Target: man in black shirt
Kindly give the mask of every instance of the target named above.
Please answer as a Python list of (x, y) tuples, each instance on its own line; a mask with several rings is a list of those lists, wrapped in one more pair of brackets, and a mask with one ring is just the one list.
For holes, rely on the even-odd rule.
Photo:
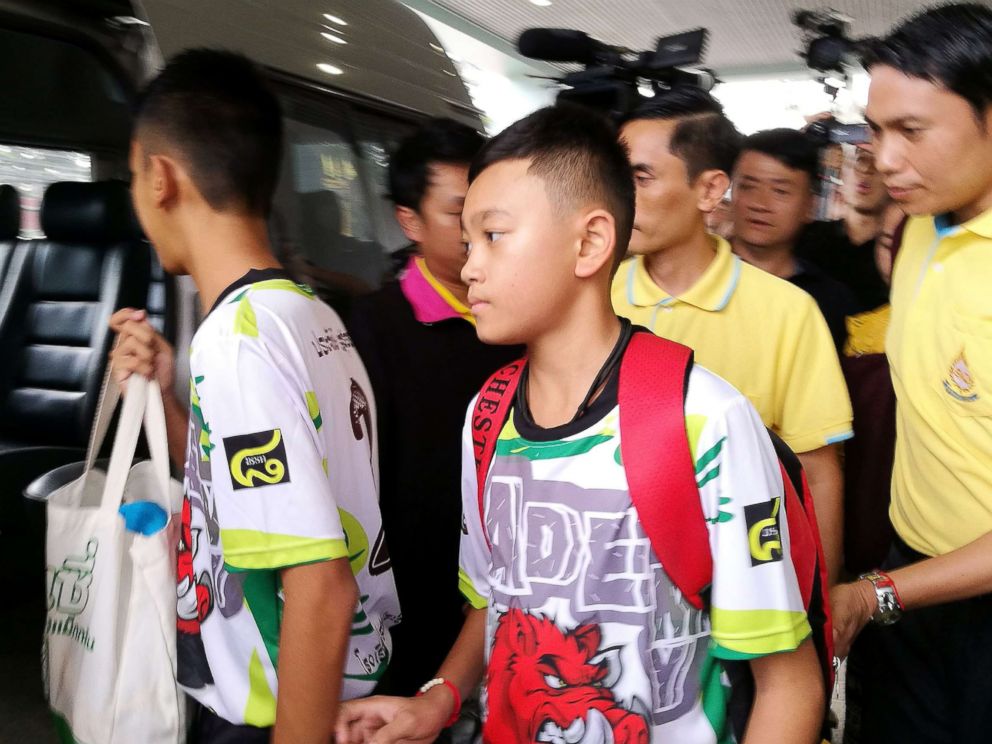
[(859, 147), (847, 161), (843, 173), (843, 192), (846, 203), (846, 212), (843, 219), (829, 222), (813, 222), (806, 227), (796, 244), (796, 255), (813, 264), (830, 277), (846, 285), (854, 295), (856, 301), (855, 314), (872, 310), (888, 302), (888, 287), (876, 260), (875, 242), (881, 231), (883, 219), (890, 202), (881, 177), (875, 168), (873, 155), (866, 149)]
[(523, 354), (519, 347), (487, 346), (478, 340), (460, 274), (467, 257), (462, 243), (461, 210), (467, 188), (469, 163), (483, 144), (483, 138), (472, 129), (447, 119), (432, 120), (402, 142), (390, 160), (390, 187), (398, 221), (415, 248), (398, 280), (355, 302), (348, 328), (367, 369), (377, 405), (380, 440), (380, 505), (403, 617), (401, 624), (393, 629), (394, 657), (379, 692), (409, 696), (434, 675), (462, 628), (464, 599), (458, 588), (458, 560), (461, 525), (461, 432), (468, 404), (491, 373)]
[(795, 254), (796, 244), (805, 226), (810, 222), (813, 202), (813, 185), (817, 179), (818, 155), (817, 146), (802, 133), (792, 129), (776, 129), (759, 132), (747, 138), (734, 168), (732, 199), (734, 214), (734, 234), (732, 245), (735, 252), (747, 261), (800, 287), (813, 296), (825, 318), (838, 350), (842, 348), (846, 337), (845, 317), (853, 311), (854, 297), (846, 286)]

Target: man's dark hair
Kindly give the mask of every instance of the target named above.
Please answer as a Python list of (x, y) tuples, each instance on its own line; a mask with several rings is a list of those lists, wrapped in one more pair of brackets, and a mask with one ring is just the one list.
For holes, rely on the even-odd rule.
[(778, 128), (758, 132), (745, 138), (741, 150), (741, 155), (748, 151), (755, 152), (770, 156), (791, 170), (803, 171), (809, 176), (811, 188), (815, 189), (818, 183), (819, 163), (819, 147), (809, 136), (797, 130), (786, 128)]
[(217, 211), (235, 210), (262, 216), (268, 215), (279, 174), (282, 145), (282, 121), (279, 103), (254, 64), (244, 56), (226, 51), (193, 48), (172, 58), (158, 76), (149, 83), (139, 98), (136, 114), (136, 135), (148, 154), (155, 154), (165, 148), (174, 149), (189, 169), (192, 180), (210, 206)]
[(563, 214), (590, 203), (599, 203), (613, 215), (616, 224), (615, 269), (625, 256), (632, 229), (635, 207), (634, 180), (626, 149), (618, 140), (616, 130), (606, 118), (590, 109), (575, 104), (559, 104), (539, 110), (513, 124), (487, 143), (472, 164), (469, 175), (470, 184), (488, 167), (504, 161), (531, 160), (528, 173), (543, 179), (549, 199), (559, 213)]
[(401, 142), (389, 160), (389, 185), (391, 198), (396, 205), (418, 210), (430, 183), (430, 167), (434, 164), (448, 164), (469, 165), (485, 142), (483, 136), (470, 127), (447, 118), (435, 118), (428, 121)]
[(862, 63), (867, 70), (876, 65), (890, 66), (908, 76), (928, 80), (964, 98), (981, 121), (992, 102), (992, 9), (976, 2), (940, 6), (921, 12), (902, 23), (889, 36), (862, 42)]
[(669, 150), (686, 164), (690, 183), (706, 170), (721, 170), (730, 175), (740, 149), (743, 137), (725, 114), (722, 105), (709, 93), (695, 86), (678, 86), (668, 91), (660, 93), (636, 109), (622, 120), (622, 124), (643, 120), (676, 120), (677, 124), (671, 137)]

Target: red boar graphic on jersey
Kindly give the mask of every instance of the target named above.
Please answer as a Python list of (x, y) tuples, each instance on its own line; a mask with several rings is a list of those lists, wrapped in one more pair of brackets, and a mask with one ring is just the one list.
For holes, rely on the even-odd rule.
[(177, 627), (179, 632), (198, 635), (200, 631), (200, 623), (206, 619), (212, 608), (209, 577), (204, 572), (199, 578), (195, 576), (193, 559), (198, 549), (198, 540), (194, 540), (194, 533), (200, 531), (191, 529), (191, 503), (188, 497), (183, 500), (180, 535), (177, 560)]
[(598, 624), (585, 624), (567, 632), (560, 629), (553, 620), (511, 608), (500, 617), (494, 636), (487, 681), (488, 715), (484, 733), (484, 743), (491, 744), (554, 742), (558, 744), (649, 744), (649, 728), (643, 717), (624, 708), (615, 698), (611, 689), (617, 678), (618, 664), (612, 669), (608, 657), (612, 649), (599, 649), (602, 637)]

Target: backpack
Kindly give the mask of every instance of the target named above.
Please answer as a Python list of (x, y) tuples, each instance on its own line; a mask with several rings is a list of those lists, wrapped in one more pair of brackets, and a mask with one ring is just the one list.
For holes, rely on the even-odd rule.
[[(685, 423), (684, 404), (693, 357), (692, 349), (645, 332), (636, 332), (632, 337), (621, 362), (619, 377), (621, 452), (632, 501), (644, 530), (667, 575), (694, 607), (704, 610), (713, 573), (708, 531), (701, 503)], [(769, 431), (780, 465), (791, 546), (791, 556), (824, 677), (827, 702), (833, 685), (833, 649), (825, 564), (812, 499), (800, 460), (778, 436)], [(506, 422), (526, 360), (521, 358), (493, 374), (479, 393), (472, 415), (471, 428), (477, 476), (479, 513), (486, 539), (484, 508), (485, 485), (499, 433)], [(728, 714), (740, 740), (754, 699), (754, 683), (747, 662), (724, 662), (732, 688)]]

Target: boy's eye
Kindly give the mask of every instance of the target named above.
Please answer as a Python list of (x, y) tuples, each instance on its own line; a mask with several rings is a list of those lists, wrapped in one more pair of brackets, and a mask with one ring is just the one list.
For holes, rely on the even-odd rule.
[(503, 237), (504, 233), (500, 232), (488, 231), (484, 234), (490, 243), (496, 242)]
[(471, 242), (462, 240), (463, 251), (464, 250), (466, 254), (471, 252), (472, 247)]

